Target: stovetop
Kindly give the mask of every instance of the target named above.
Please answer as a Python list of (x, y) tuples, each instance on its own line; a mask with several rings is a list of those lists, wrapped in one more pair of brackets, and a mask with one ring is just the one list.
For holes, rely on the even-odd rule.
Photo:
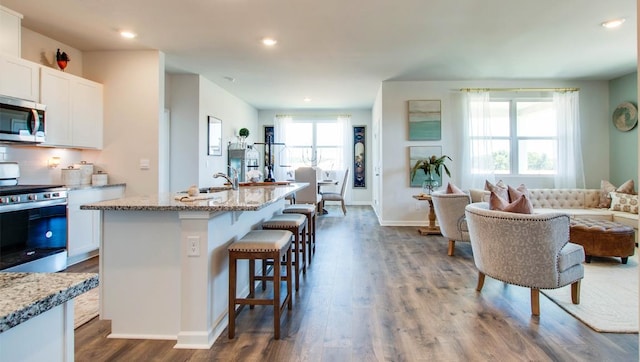
[(55, 189), (59, 189), (64, 188), (64, 185), (37, 185), (21, 184), (23, 185), (0, 186), (0, 196), (6, 196), (24, 194), (33, 193), (37, 193), (45, 191), (59, 191)]

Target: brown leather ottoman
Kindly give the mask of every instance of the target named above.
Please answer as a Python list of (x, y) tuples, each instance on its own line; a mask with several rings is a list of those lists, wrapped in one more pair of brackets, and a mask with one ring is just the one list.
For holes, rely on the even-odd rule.
[(633, 255), (635, 247), (634, 233), (634, 229), (628, 226), (619, 223), (608, 221), (588, 219), (572, 219), (570, 227), (570, 241), (583, 246), (587, 263), (591, 262), (591, 256), (609, 256), (620, 257), (623, 264), (627, 263), (628, 257)]

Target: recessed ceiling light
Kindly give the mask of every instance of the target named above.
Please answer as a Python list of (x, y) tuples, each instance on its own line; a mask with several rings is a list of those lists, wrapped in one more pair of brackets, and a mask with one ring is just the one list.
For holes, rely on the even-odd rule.
[(619, 27), (624, 23), (626, 19), (624, 18), (618, 18), (620, 19), (615, 19), (603, 22), (601, 25), (606, 28), (615, 28)]
[(306, 96), (303, 100), (305, 101), (303, 102), (311, 102), (311, 98), (307, 97)]
[(124, 30), (120, 32), (120, 35), (124, 38), (128, 39), (132, 39), (136, 37), (138, 35), (130, 31)]
[(277, 44), (277, 40), (276, 40), (272, 38), (264, 38), (262, 41), (262, 43), (266, 46), (273, 46)]

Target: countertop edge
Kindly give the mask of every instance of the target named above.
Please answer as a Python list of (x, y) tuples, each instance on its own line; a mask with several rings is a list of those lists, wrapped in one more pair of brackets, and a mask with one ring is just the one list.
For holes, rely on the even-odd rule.
[[(87, 275), (87, 278), (70, 286), (66, 289), (60, 290), (52, 290), (48, 295), (12, 312), (0, 317), (0, 333), (4, 332), (12, 328), (54, 308), (98, 286), (99, 284), (99, 275), (96, 273), (50, 273), (59, 275), (62, 274)], [(27, 274), (48, 274), (46, 273), (24, 273)]]
[[(163, 205), (157, 202), (157, 196), (153, 202), (154, 197), (139, 197), (139, 199), (149, 198), (145, 201), (135, 200), (135, 197), (118, 199), (95, 203), (81, 205), (79, 209), (84, 210), (119, 211), (176, 211), (180, 212), (187, 211), (214, 212), (247, 211), (257, 211), (272, 204), (301, 189), (308, 186), (308, 183), (293, 183), (288, 185), (258, 186), (243, 187), (244, 190), (255, 188), (283, 188), (290, 189), (282, 192), (280, 196), (265, 201), (254, 203), (247, 203), (236, 205), (214, 205), (196, 202), (182, 202), (180, 201), (172, 202), (174, 193), (167, 199), (170, 201)], [(240, 190), (228, 190), (220, 192), (231, 192), (236, 193)]]
[(85, 190), (94, 189), (107, 188), (114, 187), (118, 187), (122, 186), (126, 187), (126, 183), (115, 183), (117, 184), (96, 185), (65, 185), (64, 187), (69, 191)]

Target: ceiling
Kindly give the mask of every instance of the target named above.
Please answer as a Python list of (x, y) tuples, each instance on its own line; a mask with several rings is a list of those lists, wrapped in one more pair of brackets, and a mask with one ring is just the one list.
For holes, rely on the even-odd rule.
[[(371, 109), (381, 82), (389, 80), (567, 79), (588, 80), (610, 80), (637, 70), (636, 0), (538, 0), (534, 1), (484, 0), (154, 0), (0, 0), (0, 4), (23, 14), (23, 26), (83, 51), (127, 49), (158, 49), (166, 54), (167, 71), (178, 73), (199, 73), (258, 109)], [(601, 22), (621, 16), (627, 19), (621, 28), (613, 30), (602, 28)], [(132, 29), (139, 36), (127, 42), (118, 35), (120, 29)], [(267, 36), (276, 38), (279, 42), (272, 48), (263, 47), (260, 40)]]

